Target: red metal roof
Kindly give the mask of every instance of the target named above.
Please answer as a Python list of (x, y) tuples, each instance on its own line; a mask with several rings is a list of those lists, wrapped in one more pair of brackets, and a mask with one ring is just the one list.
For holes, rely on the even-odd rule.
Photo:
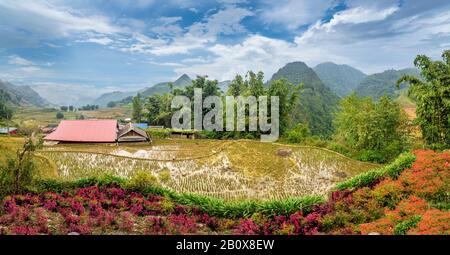
[(117, 138), (117, 126), (118, 128), (117, 120), (62, 120), (56, 130), (45, 137), (44, 140), (60, 141), (73, 142), (115, 142)]

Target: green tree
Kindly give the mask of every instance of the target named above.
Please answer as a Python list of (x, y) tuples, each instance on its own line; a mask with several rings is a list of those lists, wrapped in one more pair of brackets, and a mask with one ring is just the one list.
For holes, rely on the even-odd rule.
[(64, 114), (61, 112), (57, 112), (56, 114), (56, 118), (59, 119), (63, 119), (64, 118)]
[(137, 122), (141, 122), (142, 121), (143, 113), (143, 104), (142, 102), (140, 93), (138, 93), (137, 96), (133, 97), (132, 104), (133, 111), (132, 115), (133, 119)]
[(111, 101), (107, 103), (107, 107), (109, 108), (113, 108), (117, 106), (117, 103), (113, 101)]
[(287, 79), (281, 78), (283, 79), (274, 80), (270, 82), (269, 88), (267, 94), (269, 96), (278, 96), (279, 100), (279, 117), (280, 135), (283, 135), (287, 129), (293, 125), (292, 121), (291, 114), (293, 110), (297, 105), (300, 94), (300, 89), (302, 88), (303, 84), (294, 85), (286, 80)]
[(414, 61), (414, 65), (421, 70), (422, 79), (408, 75), (401, 77), (397, 82), (397, 86), (404, 82), (410, 83), (409, 94), (413, 96), (417, 102), (417, 115), (416, 122), (421, 128), (423, 137), (428, 144), (450, 146), (450, 50), (445, 50), (442, 55), (443, 61), (434, 61), (424, 55), (418, 55)]
[(298, 123), (298, 124), (294, 126), (295, 127), (288, 132), (287, 132), (286, 136), (286, 140), (290, 143), (300, 143), (304, 141), (307, 137), (311, 136), (311, 133), (309, 129), (308, 125), (302, 123)]
[(6, 166), (0, 167), (0, 194), (2, 195), (23, 193), (29, 189), (32, 183), (36, 168), (33, 159), (33, 155), (36, 150), (42, 146), (42, 140), (35, 138), (33, 135), (29, 138), (27, 138), (22, 148), (17, 151), (15, 158), (8, 158)]
[(336, 129), (334, 139), (338, 142), (359, 153), (358, 156), (363, 160), (384, 162), (398, 155), (403, 149), (407, 140), (406, 138), (407, 118), (405, 113), (395, 101), (386, 96), (382, 97), (378, 102), (374, 102), (370, 97), (360, 97), (354, 93), (342, 100), (340, 105), (341, 111), (337, 114), (334, 122)]

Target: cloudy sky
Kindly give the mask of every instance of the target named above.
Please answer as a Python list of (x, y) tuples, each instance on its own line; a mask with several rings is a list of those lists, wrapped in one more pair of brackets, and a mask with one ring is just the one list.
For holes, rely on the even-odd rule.
[(28, 84), (70, 93), (81, 91), (92, 91), (93, 96), (102, 92), (116, 90), (133, 90), (164, 81), (171, 80), (184, 73), (191, 76), (204, 75), (220, 80), (232, 79), (235, 74), (262, 70), (268, 78), (286, 63), (299, 60), (311, 66), (326, 61), (352, 65), (369, 74), (391, 68), (410, 67), (416, 54), (426, 54), (438, 59), (443, 49), (450, 49), (450, 0), (402, 0), (398, 1), (346, 0), (279, 0), (243, 1), (235, 0), (90, 0), (67, 1), (63, 0), (33, 1), (0, 0), (0, 79), (19, 84)]

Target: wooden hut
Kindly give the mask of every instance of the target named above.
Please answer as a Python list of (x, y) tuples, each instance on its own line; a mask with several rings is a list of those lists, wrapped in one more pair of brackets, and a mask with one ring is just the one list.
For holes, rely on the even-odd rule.
[(137, 142), (150, 141), (149, 137), (145, 131), (137, 127), (131, 123), (129, 123), (120, 129), (117, 136), (117, 142)]

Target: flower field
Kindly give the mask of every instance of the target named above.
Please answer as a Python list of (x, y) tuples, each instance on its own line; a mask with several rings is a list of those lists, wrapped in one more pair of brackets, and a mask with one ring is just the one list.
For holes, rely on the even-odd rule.
[(247, 216), (231, 217), (212, 216), (209, 212), (194, 204), (187, 204), (170, 197), (150, 192), (135, 192), (115, 184), (103, 186), (92, 186), (70, 189), (59, 193), (51, 192), (9, 196), (3, 199), (0, 216), (0, 233), (5, 234), (66, 234), (72, 232), (83, 234), (257, 234), (317, 234), (321, 233), (332, 234), (367, 234), (375, 232), (381, 234), (450, 234), (450, 200), (449, 195), (450, 173), (450, 152), (438, 153), (431, 151), (416, 151), (416, 161), (396, 178), (386, 177), (380, 178), (368, 186), (351, 190), (334, 191), (330, 193), (327, 202), (315, 204), (310, 208), (286, 214), (269, 215), (259, 212)]
[[(222, 141), (200, 140), (193, 142), (167, 142), (146, 146), (100, 146), (92, 145), (81, 147), (80, 145), (72, 146), (67, 145), (47, 149), (39, 154), (53, 162), (56, 167), (57, 178), (65, 180), (75, 180), (80, 178), (100, 176), (106, 174), (127, 178), (132, 177), (140, 172), (146, 172), (152, 175), (159, 185), (177, 192), (189, 192), (229, 200), (252, 199), (282, 199), (290, 197), (309, 195), (325, 195), (334, 184), (357, 174), (378, 167), (374, 164), (365, 163), (346, 158), (338, 154), (318, 148), (308, 147), (290, 147), (253, 141)], [(288, 155), (277, 155), (281, 151), (286, 151)]]

